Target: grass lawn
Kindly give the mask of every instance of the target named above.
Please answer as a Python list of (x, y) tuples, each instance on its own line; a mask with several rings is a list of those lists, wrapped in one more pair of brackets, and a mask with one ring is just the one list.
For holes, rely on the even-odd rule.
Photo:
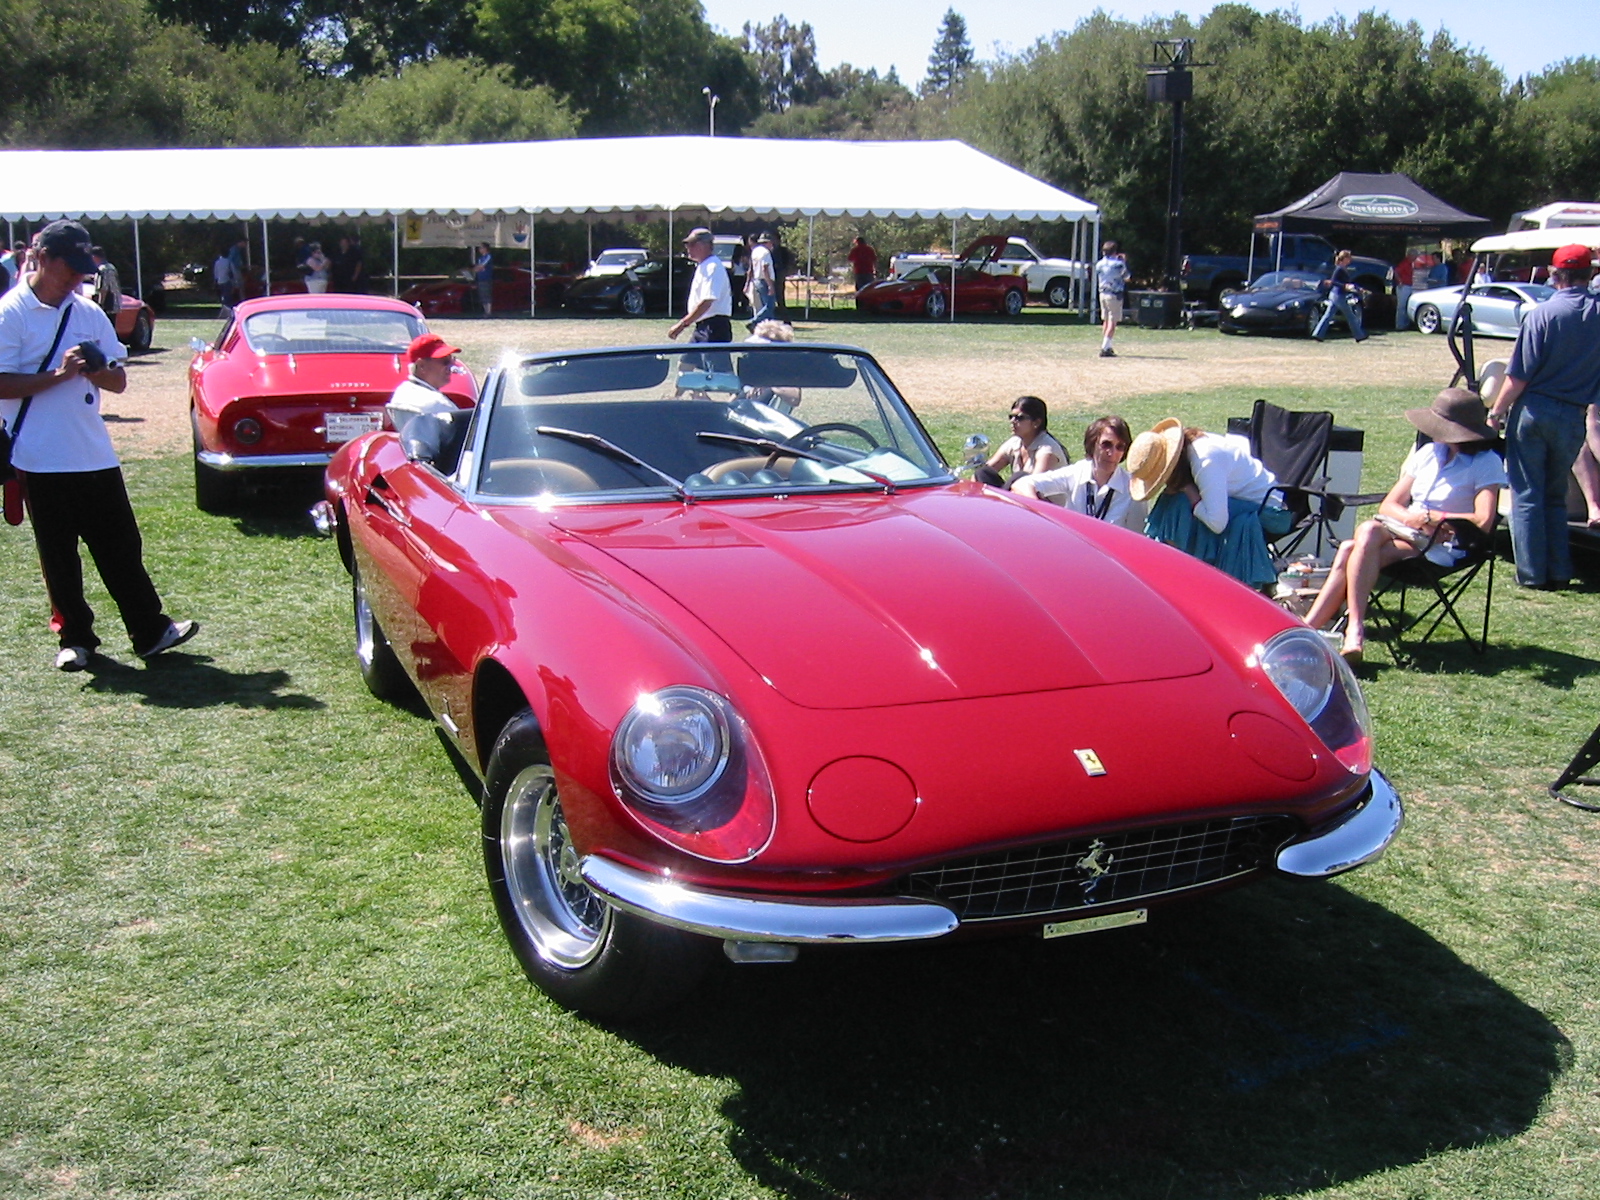
[[(0, 532), (0, 712), (0, 1197), (617, 1198), (849, 1197), (861, 1200), (1258, 1197), (1587, 1198), (1600, 1194), (1600, 819), (1553, 803), (1543, 791), (1600, 717), (1600, 598), (1592, 588), (1522, 595), (1497, 575), (1491, 650), (1480, 659), (1449, 638), (1411, 669), (1368, 667), (1381, 763), (1409, 805), (1408, 827), (1382, 862), (1329, 884), (1266, 883), (1154, 916), (1149, 927), (1063, 940), (806, 954), (792, 967), (727, 968), (684, 1009), (646, 1025), (610, 1030), (559, 1011), (522, 979), (500, 936), (483, 881), (472, 796), (427, 720), (368, 698), (351, 662), (348, 584), (331, 543), (315, 539), (294, 505), (258, 517), (206, 517), (192, 507), (187, 460), (177, 454), (128, 464), (152, 572), (173, 613), (203, 621), (201, 638), (148, 668), (133, 664), (104, 594), (92, 593), (115, 664), (85, 676), (57, 674), (29, 530)], [(1429, 396), (1373, 379), (1349, 347), (1328, 347), (1341, 383), (1140, 394), (1114, 404), (1138, 430), (1170, 412), (1214, 429), (1258, 395), (1324, 406), (1367, 433), (1367, 486), (1386, 488), (1412, 437), (1401, 413)], [(938, 407), (923, 414), (950, 455), (972, 427), (1001, 437), (1001, 420)], [(1043, 324), (995, 337), (999, 351), (1065, 338), (1081, 352), (1094, 333)], [(882, 335), (885, 361), (911, 350), (906, 326), (859, 325), (843, 341)], [(1175, 354), (1182, 334), (1127, 340)], [(996, 760), (1028, 750), (1019, 744), (971, 748)], [(1059, 430), (1070, 446), (1083, 428), (1075, 416)]]

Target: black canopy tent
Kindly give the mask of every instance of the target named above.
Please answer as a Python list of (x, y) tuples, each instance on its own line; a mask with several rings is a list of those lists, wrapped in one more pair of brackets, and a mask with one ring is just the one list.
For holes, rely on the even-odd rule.
[(1325, 233), (1357, 233), (1390, 232), (1412, 235), (1456, 236), (1481, 235), (1492, 229), (1491, 220), (1463, 212), (1428, 192), (1408, 176), (1400, 173), (1376, 174), (1341, 172), (1298, 200), (1281, 209), (1254, 217), (1255, 233), (1300, 232)]

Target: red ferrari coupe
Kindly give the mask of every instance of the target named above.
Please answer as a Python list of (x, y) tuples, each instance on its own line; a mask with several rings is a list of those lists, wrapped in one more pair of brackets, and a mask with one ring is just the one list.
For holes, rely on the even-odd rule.
[[(920, 265), (902, 276), (873, 282), (855, 294), (857, 308), (871, 313), (901, 315), (925, 315), (936, 320), (948, 316), (951, 302), (951, 263)], [(987, 274), (976, 266), (960, 265), (955, 277), (954, 300), (956, 313), (1000, 312), (1013, 317), (1020, 314), (1026, 303), (1026, 279), (1015, 275), (998, 276)]]
[[(427, 328), (416, 308), (393, 299), (361, 295), (300, 295), (243, 300), (211, 345), (196, 339), (188, 377), (194, 442), (196, 503), (204, 511), (218, 511), (238, 500), (242, 481), (260, 478), (265, 472), (324, 467), (340, 443), (383, 426), (384, 405), (408, 371), (402, 357), (412, 339)], [(460, 406), (474, 403), (474, 380), (459, 364), (445, 391)]]
[(420, 696), (483, 783), (481, 823), (488, 882), (504, 932), (527, 975), (558, 1002), (599, 1015), (636, 1013), (681, 995), (719, 950), (735, 963), (790, 961), (805, 947), (1012, 932), (1053, 938), (1155, 920), (1156, 905), (1265, 874), (1329, 877), (1380, 856), (1402, 824), (1400, 800), (1373, 764), (1369, 718), (1356, 680), (1319, 634), (1205, 563), (1119, 528), (955, 477), (876, 360), (844, 346), (739, 344), (723, 348), (669, 346), (547, 354), (506, 363), (489, 374), (476, 409), (431, 419), (448, 428), (364, 435), (336, 453), (316, 515), (352, 575), (356, 664), (376, 695)]
[[(415, 305), (425, 316), (456, 315), (481, 311), (475, 281), (456, 278), (415, 285), (401, 294), (401, 299)], [(493, 267), (492, 304), (496, 313), (526, 313), (529, 309), (529, 269), (524, 265)], [(536, 278), (537, 308), (558, 308), (574, 276), (554, 264), (541, 264)]]
[(136, 297), (124, 294), (121, 299), (120, 311), (112, 320), (118, 339), (129, 348), (130, 353), (145, 353), (152, 346), (155, 315), (150, 306)]

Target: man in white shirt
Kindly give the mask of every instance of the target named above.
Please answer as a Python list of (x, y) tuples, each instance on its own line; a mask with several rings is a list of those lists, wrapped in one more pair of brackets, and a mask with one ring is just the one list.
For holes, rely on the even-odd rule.
[(774, 318), (776, 311), (775, 275), (772, 251), (773, 237), (771, 233), (765, 232), (760, 235), (751, 251), (749, 274), (749, 291), (753, 315), (749, 327), (752, 331), (763, 322)]
[(59, 651), (54, 662), (61, 671), (84, 670), (100, 640), (93, 631), (94, 615), (84, 597), (79, 541), (88, 547), (98, 571), (119, 612), (136, 653), (147, 659), (188, 641), (198, 630), (197, 622), (169, 620), (142, 562), (142, 542), (116, 455), (100, 415), (100, 389), (121, 393), (126, 386), (122, 347), (106, 314), (77, 289), (95, 270), (88, 234), (76, 221), (56, 221), (38, 234), (38, 267), (0, 300), (0, 414), (13, 438), (12, 463), (25, 480), (28, 506), (49, 598), (59, 620)]
[(670, 328), (668, 337), (674, 340), (686, 329), (693, 325), (692, 343), (727, 343), (732, 341), (731, 321), (732, 291), (726, 267), (714, 252), (713, 235), (709, 229), (701, 227), (691, 231), (684, 240), (685, 253), (697, 264), (688, 295), (686, 315)]
[(409, 376), (396, 387), (386, 407), (390, 422), (403, 437), (409, 454), (433, 461), (437, 459), (448, 430), (446, 422), (437, 419), (440, 415), (450, 419), (460, 407), (441, 390), (450, 380), (459, 348), (448, 345), (438, 334), (420, 334), (409, 344), (405, 357), (410, 369)]

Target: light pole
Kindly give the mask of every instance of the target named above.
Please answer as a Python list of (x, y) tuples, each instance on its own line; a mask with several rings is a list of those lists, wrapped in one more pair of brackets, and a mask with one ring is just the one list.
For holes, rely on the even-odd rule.
[(721, 98), (707, 86), (702, 88), (702, 94), (706, 97), (708, 104), (709, 130), (709, 136), (715, 137), (715, 109)]

